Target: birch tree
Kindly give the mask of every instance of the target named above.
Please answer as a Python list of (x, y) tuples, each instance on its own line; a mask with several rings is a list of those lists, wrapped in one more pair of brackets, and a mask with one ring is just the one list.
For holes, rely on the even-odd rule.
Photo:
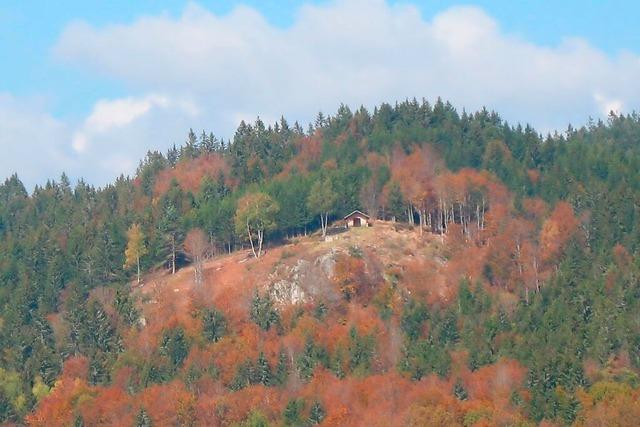
[(276, 228), (276, 216), (279, 211), (279, 205), (268, 195), (261, 192), (250, 193), (238, 200), (235, 221), (236, 232), (240, 235), (245, 234), (249, 240), (254, 257), (259, 258), (262, 254), (262, 250), (265, 233)]
[(208, 248), (208, 243), (206, 234), (200, 228), (195, 228), (190, 230), (185, 238), (184, 247), (186, 253), (192, 262), (194, 267), (195, 283), (197, 286), (203, 283), (203, 266), (204, 258)]
[(307, 201), (307, 205), (310, 211), (314, 214), (320, 214), (322, 235), (325, 238), (328, 224), (328, 215), (332, 213), (335, 208), (335, 205), (337, 201), (337, 195), (334, 191), (332, 181), (328, 178), (323, 181), (317, 180), (311, 188)]

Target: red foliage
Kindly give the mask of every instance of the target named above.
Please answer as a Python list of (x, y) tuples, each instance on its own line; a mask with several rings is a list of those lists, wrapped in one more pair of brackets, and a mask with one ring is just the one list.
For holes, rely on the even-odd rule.
[(578, 220), (574, 214), (573, 208), (567, 202), (559, 202), (555, 207), (549, 218), (544, 223), (540, 235), (540, 244), (542, 257), (542, 261), (548, 263), (556, 260), (563, 250), (566, 244), (574, 235), (578, 227)]
[(62, 376), (56, 383), (50, 394), (45, 397), (40, 403), (34, 412), (27, 416), (26, 420), (29, 425), (40, 426), (63, 426), (72, 424), (75, 414), (74, 404), (80, 397), (91, 398), (93, 395), (86, 381), (89, 365), (88, 360), (84, 357), (72, 357), (64, 362)]
[(133, 425), (134, 418), (132, 398), (121, 388), (114, 386), (100, 389), (93, 399), (89, 399), (83, 402), (79, 405), (81, 415), (85, 425)]
[(294, 170), (300, 173), (308, 172), (310, 166), (319, 162), (322, 150), (322, 136), (320, 132), (313, 133), (313, 135), (299, 138), (295, 142), (296, 155), (290, 160), (279, 175), (279, 177), (287, 177)]
[(442, 162), (438, 159), (429, 147), (430, 146), (415, 146), (411, 154), (407, 156), (401, 150), (394, 153), (392, 164), (392, 175), (395, 181), (399, 183), (403, 195), (418, 209), (427, 209), (428, 203), (433, 203), (433, 199), (435, 192), (435, 180), (437, 172), (443, 168)]
[(167, 192), (170, 188), (172, 179), (176, 179), (182, 189), (185, 191), (197, 192), (200, 187), (202, 179), (207, 176), (215, 180), (221, 172), (225, 175), (226, 185), (231, 186), (235, 185), (230, 179), (229, 166), (221, 156), (217, 154), (208, 154), (194, 159), (180, 162), (173, 168), (168, 168), (161, 171), (157, 174), (154, 187), (154, 195), (157, 197)]
[(336, 261), (334, 276), (334, 281), (345, 298), (349, 301), (356, 299), (364, 301), (368, 301), (372, 297), (375, 284), (370, 280), (365, 271), (365, 264), (363, 259), (355, 256), (340, 255)]

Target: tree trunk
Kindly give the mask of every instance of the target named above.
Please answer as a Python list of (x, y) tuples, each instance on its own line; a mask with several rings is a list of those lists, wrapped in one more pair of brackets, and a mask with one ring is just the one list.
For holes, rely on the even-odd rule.
[(422, 237), (424, 230), (424, 225), (426, 222), (425, 215), (426, 217), (426, 211), (423, 209), (419, 209), (418, 211), (419, 217), (419, 222), (420, 234)]
[(327, 228), (328, 220), (328, 213), (325, 213), (324, 216), (321, 212), (320, 217), (321, 221), (322, 237), (326, 237)]
[(136, 258), (137, 264), (137, 283), (139, 286), (140, 282), (140, 258), (138, 257)]
[(538, 268), (537, 257), (534, 255), (533, 263), (534, 271), (535, 278), (536, 290), (538, 293), (540, 290), (540, 288), (538, 276)]
[(203, 281), (202, 266), (202, 258), (201, 256), (197, 256), (194, 261), (194, 266), (195, 282), (197, 286), (201, 285)]
[(439, 210), (438, 214), (439, 220), (438, 230), (440, 234), (446, 233), (445, 232), (445, 226), (446, 228), (444, 216), (444, 204), (442, 198), (440, 198), (439, 201)]
[(247, 231), (251, 246), (252, 252), (255, 258), (257, 258), (260, 256), (256, 253), (255, 249), (251, 233), (250, 228), (248, 222), (247, 223)]
[(264, 231), (262, 230), (258, 230), (258, 253), (257, 258), (259, 258), (261, 256), (263, 240)]
[(175, 236), (172, 236), (172, 274), (175, 274), (176, 270), (176, 245)]

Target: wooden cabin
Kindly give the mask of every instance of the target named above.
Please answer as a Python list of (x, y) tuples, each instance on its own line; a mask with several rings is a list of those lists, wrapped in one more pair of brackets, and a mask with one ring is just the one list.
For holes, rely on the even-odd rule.
[(344, 217), (343, 219), (347, 228), (352, 227), (371, 226), (372, 224), (371, 218), (366, 214), (358, 210), (356, 210)]

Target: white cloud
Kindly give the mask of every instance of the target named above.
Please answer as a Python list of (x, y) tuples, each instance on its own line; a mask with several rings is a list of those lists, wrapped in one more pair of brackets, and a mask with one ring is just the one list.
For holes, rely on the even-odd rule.
[(57, 179), (63, 171), (70, 168), (67, 154), (69, 150), (65, 143), (69, 130), (67, 125), (55, 119), (46, 112), (46, 104), (40, 99), (21, 99), (6, 93), (0, 93), (0, 148), (3, 152), (0, 156), (0, 176), (1, 180), (16, 172), (27, 186), (31, 187), (37, 183), (43, 184), (48, 179)]
[(605, 97), (598, 93), (594, 94), (594, 98), (600, 107), (600, 111), (602, 115), (607, 115), (613, 112), (618, 114), (624, 110), (623, 102), (618, 99), (613, 99)]
[[(240, 118), (260, 116), (268, 120), (283, 115), (291, 120), (312, 121), (317, 111), (334, 112), (341, 101), (357, 108), (414, 97), (432, 100), (439, 96), (471, 111), (484, 106), (497, 110), (511, 122), (529, 122), (543, 130), (564, 129), (569, 122), (580, 126), (589, 116), (601, 117), (611, 109), (624, 112), (640, 107), (640, 56), (627, 51), (611, 57), (580, 39), (568, 38), (556, 46), (541, 46), (504, 32), (493, 18), (477, 7), (454, 7), (426, 20), (415, 7), (407, 4), (390, 5), (383, 0), (339, 0), (319, 5), (303, 5), (289, 28), (273, 27), (260, 13), (248, 7), (237, 7), (227, 15), (216, 15), (192, 2), (178, 18), (165, 15), (143, 17), (131, 23), (96, 27), (84, 22), (72, 23), (64, 30), (53, 49), (56, 58), (78, 68), (119, 81), (138, 95), (117, 100), (98, 101), (82, 123), (73, 126), (66, 147), (86, 162), (97, 160), (102, 179), (133, 169), (123, 158), (134, 162), (149, 149), (164, 148), (174, 142), (181, 142), (188, 127), (210, 129), (221, 136), (230, 137)], [(91, 168), (77, 168), (92, 178), (97, 174)]]
[(93, 140), (103, 137), (121, 129), (129, 130), (142, 118), (160, 110), (171, 110), (180, 115), (195, 116), (199, 113), (197, 107), (191, 102), (187, 100), (174, 100), (164, 95), (153, 94), (142, 97), (132, 97), (110, 100), (103, 99), (96, 102), (91, 113), (74, 135), (72, 145), (75, 150), (80, 153), (85, 152)]
[(0, 146), (4, 152), (0, 159), (0, 174), (3, 178), (17, 172), (27, 187), (32, 188), (36, 184), (43, 184), (48, 179), (58, 179), (64, 170), (73, 179), (86, 178), (93, 184), (104, 185), (120, 174), (130, 174), (134, 172), (139, 160), (151, 149), (167, 149), (173, 143), (181, 143), (188, 128), (198, 116), (199, 110), (193, 101), (154, 94), (144, 96), (110, 100), (102, 99), (97, 101), (85, 120), (78, 124), (67, 123), (57, 120), (47, 113), (44, 103), (38, 100), (25, 100), (6, 94), (0, 94)]
[(149, 112), (152, 107), (157, 106), (166, 108), (169, 103), (168, 99), (162, 96), (153, 95), (138, 99), (130, 97), (128, 98), (113, 100), (101, 100), (96, 103), (93, 111), (86, 121), (86, 126), (97, 132), (103, 132), (115, 127), (121, 127), (130, 123), (139, 117)]
[(97, 101), (88, 117), (75, 129), (72, 141), (78, 163), (76, 167), (76, 173), (84, 173), (94, 177), (93, 181), (104, 184), (120, 173), (129, 174), (134, 172), (138, 162), (148, 150), (166, 149), (173, 143), (181, 143), (187, 130), (194, 122), (198, 122), (199, 109), (193, 101), (186, 99), (180, 99), (158, 94), (150, 94), (145, 96), (116, 99), (102, 99)]
[(475, 109), (484, 105), (502, 112), (510, 121), (529, 121), (543, 129), (562, 128), (571, 121), (578, 124), (602, 113), (602, 101), (594, 95), (617, 100), (616, 106), (638, 107), (640, 100), (640, 86), (633, 83), (640, 70), (640, 58), (629, 53), (612, 58), (579, 39), (568, 39), (556, 47), (539, 46), (503, 32), (495, 20), (477, 7), (453, 7), (426, 21), (412, 5), (390, 5), (382, 0), (340, 0), (321, 5), (306, 5), (300, 9), (293, 25), (285, 29), (272, 26), (255, 10), (242, 6), (223, 16), (215, 15), (195, 4), (190, 4), (179, 18), (164, 16), (142, 18), (130, 24), (96, 28), (84, 23), (71, 24), (64, 32), (55, 48), (56, 55), (70, 63), (100, 71), (146, 90), (187, 94), (198, 98), (215, 125), (228, 133), (235, 124), (234, 118), (250, 113), (276, 117), (281, 114), (303, 120), (310, 120), (319, 109), (332, 112), (340, 101), (354, 106), (368, 105), (410, 97), (444, 97), (459, 106)]

